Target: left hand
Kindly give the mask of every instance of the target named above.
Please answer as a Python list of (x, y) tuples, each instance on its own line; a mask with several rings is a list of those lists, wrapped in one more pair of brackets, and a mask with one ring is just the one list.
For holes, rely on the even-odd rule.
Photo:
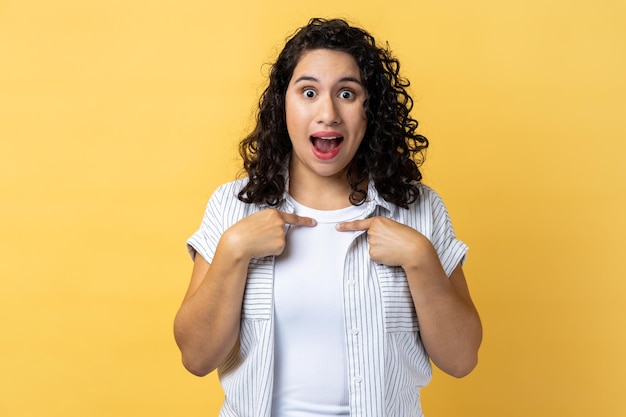
[(389, 266), (400, 266), (404, 268), (419, 264), (432, 255), (435, 251), (429, 240), (416, 230), (412, 228), (385, 217), (378, 216), (370, 218), (341, 223), (337, 224), (337, 231), (355, 231), (366, 230), (369, 238), (369, 254), (373, 261)]

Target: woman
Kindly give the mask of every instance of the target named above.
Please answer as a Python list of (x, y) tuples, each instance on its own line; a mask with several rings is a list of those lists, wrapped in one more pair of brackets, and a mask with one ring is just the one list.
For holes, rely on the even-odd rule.
[(197, 375), (205, 375), (217, 368), (225, 394), (221, 416), (422, 416), (418, 390), (431, 380), (430, 360), (448, 374), (463, 377), (475, 367), (482, 334), (480, 319), (470, 297), (462, 267), (468, 247), (456, 238), (443, 202), (434, 191), (420, 183), (422, 154), (428, 145), (427, 139), (416, 133), (417, 121), (409, 116), (413, 101), (405, 89), (410, 83), (399, 76), (399, 62), (368, 33), (341, 20), (313, 19), (289, 39), (271, 70), (269, 84), (260, 100), (256, 128), (240, 145), (247, 177), (221, 186), (211, 197), (200, 229), (187, 241), (194, 263), (190, 286), (175, 320), (175, 335), (186, 369)]

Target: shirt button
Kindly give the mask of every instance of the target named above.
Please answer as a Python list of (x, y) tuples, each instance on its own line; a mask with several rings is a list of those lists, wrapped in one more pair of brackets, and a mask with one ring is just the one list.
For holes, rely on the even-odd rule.
[(351, 331), (351, 332), (353, 335), (357, 335), (359, 332), (359, 330), (355, 328), (354, 327)]
[(359, 376), (355, 376), (353, 379), (355, 383), (360, 383), (362, 380), (363, 379)]
[(352, 287), (355, 286), (355, 280), (348, 280), (348, 285)]

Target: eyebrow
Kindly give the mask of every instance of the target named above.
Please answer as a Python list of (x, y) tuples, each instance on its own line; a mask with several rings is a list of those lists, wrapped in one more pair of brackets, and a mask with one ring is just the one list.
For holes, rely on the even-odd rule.
[[(320, 81), (316, 78), (312, 76), (306, 76), (306, 75), (300, 77), (294, 81), (294, 85), (300, 82), (307, 81), (319, 82)], [(353, 82), (362, 85), (362, 83), (360, 80), (356, 78), (351, 76), (346, 76), (348, 77), (343, 77), (337, 81), (339, 82), (337, 83), (346, 82)]]

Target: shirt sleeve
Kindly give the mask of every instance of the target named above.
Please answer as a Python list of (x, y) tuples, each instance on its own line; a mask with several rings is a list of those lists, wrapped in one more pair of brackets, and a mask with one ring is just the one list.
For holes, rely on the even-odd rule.
[(435, 192), (429, 189), (429, 198), (431, 203), (432, 213), (432, 232), (431, 241), (435, 249), (438, 254), (444, 270), (447, 276), (450, 276), (453, 271), (459, 263), (464, 264), (468, 250), (468, 246), (456, 237), (448, 211), (441, 197)]
[(207, 262), (211, 263), (217, 247), (220, 238), (224, 230), (223, 229), (222, 215), (223, 211), (221, 208), (223, 199), (222, 200), (223, 188), (219, 187), (213, 194), (208, 201), (202, 221), (199, 228), (186, 242), (188, 252), (192, 259), (195, 259), (196, 254), (200, 254)]

